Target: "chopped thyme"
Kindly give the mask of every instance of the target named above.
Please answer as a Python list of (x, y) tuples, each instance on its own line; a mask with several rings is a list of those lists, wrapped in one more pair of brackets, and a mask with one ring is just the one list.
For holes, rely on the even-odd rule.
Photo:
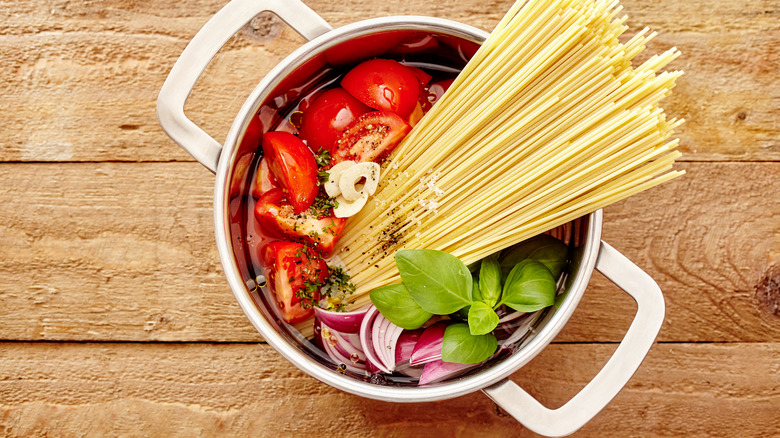
[(330, 177), (330, 173), (327, 171), (323, 170), (319, 170), (317, 171), (318, 181), (318, 185), (323, 185), (328, 182), (328, 181)]
[(325, 167), (329, 165), (332, 159), (329, 151), (321, 147), (314, 156), (316, 163), (319, 167)]
[(320, 192), (317, 196), (312, 204), (309, 208), (309, 212), (313, 217), (318, 218), (325, 216), (329, 216), (332, 209), (338, 207), (338, 202), (333, 198), (328, 197), (326, 193)]

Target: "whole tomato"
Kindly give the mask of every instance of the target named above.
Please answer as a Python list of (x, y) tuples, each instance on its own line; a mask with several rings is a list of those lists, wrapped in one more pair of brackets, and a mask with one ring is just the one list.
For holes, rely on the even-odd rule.
[(407, 120), (417, 105), (420, 92), (420, 81), (412, 70), (396, 61), (387, 59), (372, 59), (356, 66), (345, 75), (341, 82), (343, 88), (360, 101), (374, 109), (389, 111), (394, 113)]

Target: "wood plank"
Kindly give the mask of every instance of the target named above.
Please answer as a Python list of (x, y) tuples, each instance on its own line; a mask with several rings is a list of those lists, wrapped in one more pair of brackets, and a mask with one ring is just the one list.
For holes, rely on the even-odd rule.
[[(475, 393), (455, 399), (430, 403), (397, 404), (365, 399), (341, 392), (299, 372), (268, 346), (245, 344), (115, 344), (5, 343), (0, 350), (0, 431), (7, 436), (81, 436), (85, 435), (158, 436), (229, 435), (252, 436), (397, 436), (422, 437), (447, 431), (456, 436), (535, 436), (506, 414), (484, 395)], [(780, 361), (780, 344), (656, 344), (636, 375), (615, 399), (575, 436), (727, 436), (762, 437), (774, 435), (780, 427), (780, 387), (776, 378)], [(555, 407), (565, 402), (592, 378), (614, 349), (614, 345), (551, 345), (523, 369), (514, 374), (513, 379), (548, 406)]]
[[(194, 163), (75, 163), (67, 164), (0, 164), (0, 205), (0, 295), (0, 339), (27, 340), (226, 341), (257, 341), (261, 340), (237, 306), (223, 276), (213, 238), (211, 174)], [(606, 209), (603, 238), (629, 257), (658, 281), (666, 296), (667, 314), (660, 338), (665, 341), (707, 342), (770, 341), (780, 337), (780, 316), (778, 312), (780, 264), (780, 204), (773, 181), (780, 179), (780, 163), (686, 163), (687, 176)], [(630, 323), (635, 307), (631, 299), (597, 274), (576, 313), (558, 340), (568, 342), (619, 341)]]
[[(0, 161), (188, 161), (192, 160), (161, 132), (154, 113), (157, 93), (173, 63), (199, 27), (225, 3), (221, 0), (178, 2), (127, 1), (48, 3), (23, 0), (2, 2), (7, 14), (0, 28), (0, 57), (7, 61), (0, 75), (0, 129), (4, 134)], [(685, 56), (669, 66), (687, 71), (667, 105), (668, 113), (689, 120), (679, 131), (686, 160), (736, 160), (759, 161), (780, 159), (780, 129), (776, 122), (780, 114), (780, 79), (775, 73), (780, 66), (777, 4), (766, 0), (754, 0), (735, 4), (724, 0), (680, 2), (667, 0), (658, 2), (624, 1), (634, 29), (649, 25), (663, 33), (649, 49), (655, 52), (676, 44)], [(186, 106), (190, 117), (221, 142), (247, 94), (276, 63), (304, 41), (274, 18), (235, 36), (208, 69)], [(490, 30), (508, 8), (511, 1), (436, 3), (419, 0), (378, 2), (318, 0), (307, 3), (336, 27), (366, 18), (400, 14), (429, 15), (457, 20)]]

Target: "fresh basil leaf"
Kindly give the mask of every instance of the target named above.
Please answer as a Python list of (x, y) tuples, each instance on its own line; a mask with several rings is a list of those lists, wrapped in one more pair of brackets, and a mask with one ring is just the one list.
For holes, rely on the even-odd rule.
[(568, 252), (568, 247), (560, 240), (546, 234), (541, 234), (511, 247), (503, 252), (500, 261), (502, 273), (502, 278), (506, 279), (509, 273), (516, 264), (528, 259), (536, 260), (545, 265), (550, 271), (557, 281), (567, 264)]
[(415, 250), (401, 250), (395, 253), (396, 264), (399, 270), (402, 281), (416, 303), (426, 311), (439, 315), (446, 315), (454, 312), (472, 303), (472, 277), (467, 267), (457, 257), (442, 251), (422, 249)]
[(482, 301), (482, 294), (479, 285), (479, 279), (476, 277), (472, 277), (472, 297), (473, 301)]
[(539, 310), (554, 304), (556, 289), (556, 281), (549, 269), (543, 264), (534, 260), (524, 260), (516, 265), (510, 272), (504, 285), (501, 302), (518, 311), (525, 312), (531, 312)]
[(455, 323), (447, 327), (443, 336), (442, 349), (442, 360), (446, 362), (452, 362), (465, 364), (482, 362), (492, 356), (497, 348), (497, 340), (495, 336), (491, 334), (480, 335), (476, 336), (471, 334), (468, 324), (463, 323)]
[(502, 292), (501, 283), (501, 270), (499, 262), (493, 258), (489, 257), (482, 260), (479, 275), (479, 288), (481, 295), (480, 301), (486, 303), (489, 307), (493, 307), (498, 301)]
[(432, 314), (422, 309), (412, 298), (410, 293), (403, 284), (399, 283), (385, 286), (375, 289), (369, 292), (369, 298), (383, 316), (396, 325), (404, 329), (413, 330), (420, 327), (431, 318)]
[(472, 304), (468, 314), (468, 323), (471, 335), (483, 335), (492, 332), (498, 324), (499, 318), (492, 306), (480, 301)]

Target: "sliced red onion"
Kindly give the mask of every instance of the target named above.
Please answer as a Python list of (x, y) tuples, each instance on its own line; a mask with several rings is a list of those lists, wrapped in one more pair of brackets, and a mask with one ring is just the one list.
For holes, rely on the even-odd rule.
[(424, 364), (433, 361), (441, 359), (442, 342), (445, 330), (451, 323), (451, 321), (440, 321), (427, 328), (421, 335), (410, 357), (410, 365), (415, 366)]
[(384, 317), (383, 315), (379, 314), (374, 321), (374, 327), (372, 330), (372, 341), (375, 353), (385, 367), (392, 372), (394, 368), (394, 363), (389, 354), (389, 350), (386, 340), (388, 338), (391, 322)]
[(475, 364), (464, 364), (449, 362), (445, 362), (439, 359), (425, 364), (418, 385), (422, 386), (439, 382), (462, 374), (480, 365), (479, 363)]
[(514, 311), (505, 315), (499, 319), (499, 324), (507, 322), (512, 321), (526, 314), (525, 312)]
[(362, 373), (366, 371), (366, 356), (363, 351), (358, 334), (342, 333), (335, 330), (320, 321), (320, 336), (323, 348), (327, 355), (339, 365), (344, 364), (347, 370), (358, 373)]
[(408, 360), (400, 363), (396, 364), (395, 372), (414, 378), (418, 379), (421, 377), (423, 370), (423, 366), (413, 366), (415, 367), (409, 365)]
[[(360, 333), (360, 340), (367, 358), (367, 362), (378, 369), (378, 370), (389, 374), (391, 372), (379, 358), (374, 348), (373, 340), (379, 333), (374, 333), (375, 329), (375, 321), (380, 314), (376, 307), (372, 306), (369, 307), (361, 324)], [(378, 327), (376, 327), (376, 332), (378, 332)]]
[(360, 329), (361, 323), (366, 313), (366, 309), (350, 312), (335, 312), (315, 307), (315, 316), (326, 325), (334, 330), (344, 333), (359, 333)]
[(363, 346), (363, 350), (367, 357), (367, 361), (371, 363), (381, 371), (389, 374), (393, 372), (395, 368), (396, 362), (395, 358), (398, 339), (404, 330), (389, 321), (372, 305), (367, 311), (362, 323), (360, 331), (360, 341)]
[(418, 329), (416, 330), (404, 330), (399, 337), (396, 344), (395, 359), (396, 364), (409, 360), (416, 345), (421, 335), (424, 331), (424, 329)]

